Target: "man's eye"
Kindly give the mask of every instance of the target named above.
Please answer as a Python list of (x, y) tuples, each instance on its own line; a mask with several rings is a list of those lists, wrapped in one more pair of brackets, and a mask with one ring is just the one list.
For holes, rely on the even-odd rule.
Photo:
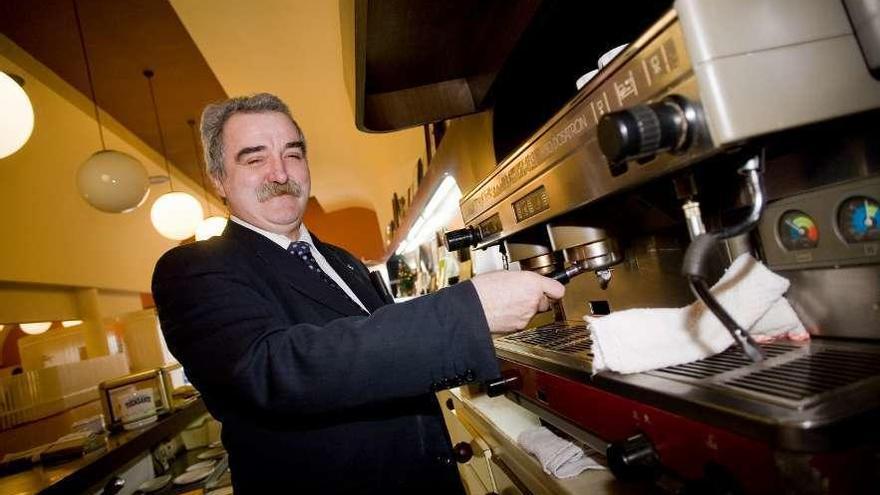
[(263, 159), (264, 158), (258, 157), (253, 157), (255, 158), (250, 158), (246, 160), (246, 164), (251, 165), (256, 165), (262, 163)]
[(291, 159), (295, 159), (299, 160), (303, 158), (301, 153), (291, 153), (287, 155), (286, 156), (286, 157)]

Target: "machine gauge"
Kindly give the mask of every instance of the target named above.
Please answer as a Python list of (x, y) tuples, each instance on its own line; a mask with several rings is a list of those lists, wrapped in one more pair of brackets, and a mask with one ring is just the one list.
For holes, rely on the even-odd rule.
[(880, 240), (880, 206), (876, 200), (865, 196), (855, 196), (844, 201), (839, 208), (837, 220), (839, 230), (844, 240), (851, 243), (875, 241)]
[(817, 247), (819, 239), (819, 231), (814, 220), (810, 216), (803, 212), (798, 210), (789, 210), (784, 213), (780, 219), (778, 225), (778, 232), (781, 243), (787, 250), (795, 250), (812, 249)]

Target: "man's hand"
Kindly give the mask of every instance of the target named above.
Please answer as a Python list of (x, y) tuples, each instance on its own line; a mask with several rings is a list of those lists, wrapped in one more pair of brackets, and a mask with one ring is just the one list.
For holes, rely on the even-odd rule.
[(524, 328), (537, 312), (549, 310), (551, 301), (561, 299), (565, 292), (564, 286), (555, 280), (530, 272), (518, 272), (496, 271), (474, 277), (471, 281), (476, 289), (487, 320), (490, 331), (494, 333), (506, 333)]

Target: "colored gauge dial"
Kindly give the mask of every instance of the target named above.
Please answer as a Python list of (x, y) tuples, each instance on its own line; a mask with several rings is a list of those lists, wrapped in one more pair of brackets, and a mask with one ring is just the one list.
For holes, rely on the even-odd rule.
[(880, 240), (880, 206), (876, 200), (865, 196), (856, 196), (848, 199), (842, 203), (838, 211), (838, 228), (845, 241), (852, 243), (876, 241)]
[(784, 247), (789, 250), (798, 250), (815, 248), (818, 244), (819, 238), (819, 231), (814, 220), (810, 216), (803, 212), (796, 210), (789, 210), (783, 214), (778, 223), (778, 231), (780, 240)]

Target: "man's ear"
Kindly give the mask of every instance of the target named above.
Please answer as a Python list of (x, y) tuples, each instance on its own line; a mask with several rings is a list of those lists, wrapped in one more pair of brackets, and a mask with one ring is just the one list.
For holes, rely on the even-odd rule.
[(212, 174), (210, 178), (215, 190), (219, 196), (225, 199), (227, 196), (222, 181), (213, 175)]

